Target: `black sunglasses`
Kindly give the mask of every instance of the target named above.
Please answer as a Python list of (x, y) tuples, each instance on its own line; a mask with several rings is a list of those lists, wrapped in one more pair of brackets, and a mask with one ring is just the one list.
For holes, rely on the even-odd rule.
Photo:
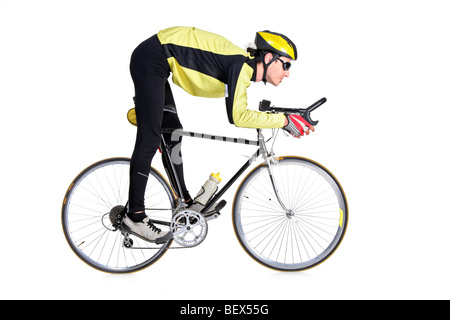
[(291, 63), (289, 62), (283, 61), (282, 59), (278, 58), (277, 59), (282, 62), (283, 66), (283, 68), (286, 72), (287, 71), (290, 69), (291, 65)]

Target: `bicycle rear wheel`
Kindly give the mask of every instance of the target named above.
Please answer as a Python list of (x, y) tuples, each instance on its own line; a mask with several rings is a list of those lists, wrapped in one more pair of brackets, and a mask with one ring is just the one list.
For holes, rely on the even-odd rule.
[[(64, 234), (70, 246), (77, 256), (89, 265), (99, 270), (111, 273), (127, 273), (140, 270), (156, 262), (166, 251), (172, 241), (159, 245), (144, 241), (134, 236), (129, 235), (135, 249), (130, 248), (130, 241), (124, 241), (124, 237), (117, 225), (125, 211), (125, 207), (128, 196), (130, 158), (113, 158), (100, 161), (83, 170), (75, 179), (70, 186), (65, 196), (62, 208), (62, 222)], [(172, 211), (175, 206), (175, 197), (169, 185), (159, 172), (151, 168), (145, 194), (147, 211), (148, 216), (163, 223), (158, 225), (160, 229), (169, 230), (172, 215)]]
[(297, 157), (281, 157), (277, 163), (272, 168), (279, 192), (281, 200), (290, 212), (286, 213), (279, 204), (269, 177), (269, 173), (266, 164), (262, 164), (250, 172), (241, 184), (236, 193), (233, 206), (233, 224), (238, 240), (246, 252), (258, 262), (269, 268), (282, 271), (301, 271), (314, 267), (327, 259), (337, 248), (343, 239), (348, 221), (348, 213), (346, 197), (338, 181), (326, 168), (308, 159)]

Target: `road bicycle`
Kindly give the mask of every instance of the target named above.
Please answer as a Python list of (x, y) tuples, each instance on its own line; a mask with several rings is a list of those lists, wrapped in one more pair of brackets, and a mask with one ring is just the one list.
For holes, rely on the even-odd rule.
[[(235, 233), (241, 246), (254, 260), (267, 267), (281, 271), (301, 271), (317, 266), (333, 254), (344, 237), (348, 222), (348, 209), (346, 197), (340, 184), (331, 172), (317, 162), (298, 156), (276, 156), (273, 150), (279, 129), (272, 129), (271, 137), (265, 140), (261, 129), (257, 129), (257, 141), (176, 130), (172, 132), (172, 138), (183, 136), (244, 144), (258, 147), (256, 151), (224, 186), (215, 193), (200, 212), (190, 210), (185, 203), (174, 166), (172, 151), (162, 135), (160, 149), (162, 156), (169, 164), (166, 169), (168, 181), (155, 168), (151, 168), (146, 189), (146, 212), (156, 227), (168, 232), (169, 238), (154, 243), (148, 242), (127, 232), (120, 225), (127, 209), (127, 199), (129, 184), (130, 158), (111, 158), (94, 163), (81, 172), (70, 185), (65, 195), (62, 208), (62, 225), (66, 240), (76, 255), (89, 265), (99, 270), (111, 273), (127, 273), (139, 271), (151, 265), (158, 260), (170, 249), (187, 249), (195, 247), (203, 242), (208, 232), (208, 222), (218, 217), (226, 201), (220, 199), (248, 168), (262, 156), (262, 162), (252, 169), (242, 181), (237, 189), (232, 206), (232, 220)], [(305, 109), (276, 108), (264, 99), (259, 105), (260, 111), (274, 113), (291, 113), (300, 114), (313, 125), (317, 125), (318, 121), (313, 121), (309, 115), (312, 111), (327, 101), (325, 97)], [(216, 204), (214, 214), (208, 216), (204, 214)], [(272, 139), (272, 148), (268, 150), (267, 143)]]

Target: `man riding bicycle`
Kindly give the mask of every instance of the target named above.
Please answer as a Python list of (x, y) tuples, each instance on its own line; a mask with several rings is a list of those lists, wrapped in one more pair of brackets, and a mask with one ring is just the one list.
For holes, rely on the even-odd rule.
[[(135, 88), (135, 106), (137, 125), (137, 134), (134, 152), (131, 159), (130, 174), (129, 204), (128, 213), (122, 223), (123, 227), (132, 233), (148, 241), (154, 242), (157, 238), (163, 238), (167, 234), (155, 227), (145, 213), (144, 196), (152, 159), (160, 144), (161, 136), (161, 129), (181, 129), (182, 126), (178, 117), (168, 78), (172, 71), (173, 82), (192, 95), (213, 98), (225, 97), (228, 119), (230, 123), (238, 127), (255, 128), (282, 128), (297, 138), (314, 130), (313, 126), (300, 116), (292, 114), (272, 114), (248, 110), (246, 90), (252, 82), (262, 82), (278, 86), (284, 78), (289, 76), (291, 61), (297, 59), (297, 48), (286, 36), (268, 31), (257, 32), (255, 40), (256, 49), (248, 47), (247, 52), (218, 35), (190, 27), (174, 27), (162, 31), (141, 43), (134, 51), (131, 58), (130, 69)], [(188, 207), (198, 206), (190, 196), (184, 181), (182, 163), (174, 165)], [(165, 142), (174, 144), (169, 137), (164, 135)]]

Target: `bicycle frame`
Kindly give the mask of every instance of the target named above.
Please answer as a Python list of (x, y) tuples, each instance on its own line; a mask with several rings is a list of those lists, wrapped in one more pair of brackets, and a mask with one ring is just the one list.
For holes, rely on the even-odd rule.
[[(289, 210), (285, 206), (281, 200), (272, 171), (271, 164), (274, 162), (272, 154), (268, 152), (266, 146), (263, 134), (261, 129), (257, 129), (257, 140), (250, 140), (239, 138), (233, 138), (221, 136), (198, 133), (180, 130), (171, 131), (169, 130), (163, 130), (163, 133), (171, 133), (173, 141), (179, 140), (181, 136), (191, 137), (219, 141), (236, 143), (241, 144), (259, 146), (257, 150), (234, 175), (206, 204), (200, 213), (205, 213), (216, 203), (256, 159), (261, 155), (262, 155), (268, 168), (271, 182), (278, 200), (283, 209), (289, 214)], [(178, 200), (178, 206), (184, 206), (184, 196), (181, 189), (179, 179), (176, 173), (173, 162), (170, 156), (171, 155), (171, 151), (162, 134), (161, 136), (161, 151), (162, 155), (170, 165), (166, 169), (171, 184), (179, 197)]]

